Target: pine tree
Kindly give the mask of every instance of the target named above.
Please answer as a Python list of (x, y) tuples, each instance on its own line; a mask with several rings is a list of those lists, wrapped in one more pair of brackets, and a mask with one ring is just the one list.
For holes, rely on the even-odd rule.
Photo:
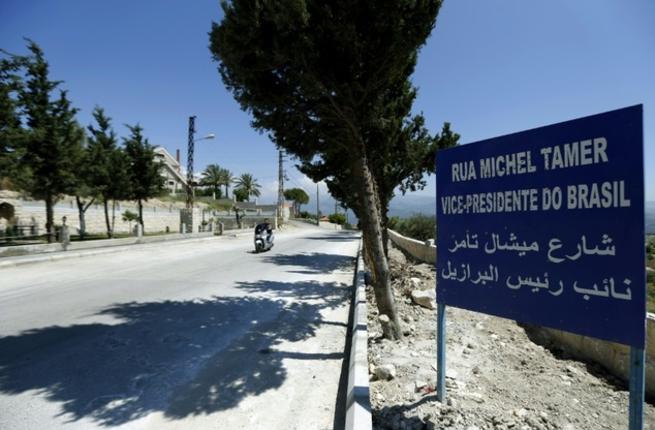
[(284, 196), (286, 200), (293, 201), (294, 216), (298, 216), (300, 212), (300, 208), (302, 204), (307, 204), (309, 201), (309, 197), (307, 193), (303, 189), (299, 188), (292, 188), (284, 191)]
[(423, 146), (419, 157), (398, 158), (394, 155), (411, 152), (411, 145), (429, 145), (433, 139), (421, 139), (421, 121), (415, 122), (410, 115), (415, 92), (410, 80), (421, 48), (433, 29), (442, 2), (438, 0), (365, 0), (337, 1), (235, 0), (222, 3), (225, 16), (220, 24), (214, 24), (210, 36), (210, 48), (224, 82), (244, 109), (252, 114), (254, 127), (269, 132), (275, 144), (300, 159), (303, 167), (316, 176), (330, 180), (336, 197), (354, 210), (362, 227), (364, 243), (373, 277), (374, 290), (380, 315), (386, 315), (392, 323), (384, 335), (393, 339), (402, 335), (389, 280), (389, 269), (384, 247), (385, 205), (394, 193), (387, 186), (397, 180), (395, 164), (402, 164), (397, 174), (420, 187), (415, 179), (426, 170)]
[(89, 125), (87, 129), (90, 134), (88, 141), (87, 156), (86, 155), (88, 182), (92, 194), (102, 198), (103, 202), (107, 234), (109, 238), (113, 238), (113, 223), (109, 213), (109, 203), (120, 199), (127, 198), (129, 194), (129, 180), (127, 176), (127, 166), (126, 157), (118, 146), (116, 134), (111, 126), (111, 120), (99, 106), (92, 111), (97, 126)]
[(19, 99), (25, 116), (27, 127), (24, 143), (25, 151), (19, 162), (21, 169), (24, 173), (21, 178), (21, 187), (27, 191), (34, 197), (45, 201), (46, 209), (46, 227), (49, 242), (54, 241), (54, 206), (60, 195), (73, 192), (75, 184), (75, 170), (74, 155), (80, 138), (79, 127), (75, 127), (75, 115), (77, 110), (72, 107), (65, 91), (60, 91), (58, 99), (52, 100), (53, 93), (60, 83), (49, 79), (49, 66), (40, 47), (32, 41), (28, 41), (28, 48), (31, 53), (26, 63), (26, 82), (19, 92)]
[(18, 71), (20, 67), (20, 62), (13, 58), (4, 58), (0, 60), (0, 181), (7, 180), (12, 177), (15, 178), (18, 173), (16, 166), (22, 152), (23, 140), (24, 134), (21, 126), (19, 109), (20, 107), (17, 98), (17, 94), (22, 85), (22, 81)]
[(82, 140), (75, 163), (77, 165), (76, 174), (76, 183), (74, 193), (78, 210), (79, 228), (79, 236), (83, 239), (86, 235), (86, 220), (85, 215), (87, 210), (96, 200), (97, 196), (91, 182), (92, 178), (92, 172), (94, 167), (91, 163), (90, 158), (91, 152), (85, 135)]
[(138, 221), (144, 228), (143, 215), (143, 201), (147, 201), (150, 198), (159, 195), (163, 190), (164, 180), (160, 172), (161, 168), (161, 163), (155, 160), (154, 153), (154, 149), (142, 134), (143, 128), (138, 124), (134, 126), (126, 125), (130, 132), (130, 136), (124, 139), (125, 152), (128, 163), (128, 176), (130, 184), (130, 200), (136, 200), (138, 205), (139, 217)]

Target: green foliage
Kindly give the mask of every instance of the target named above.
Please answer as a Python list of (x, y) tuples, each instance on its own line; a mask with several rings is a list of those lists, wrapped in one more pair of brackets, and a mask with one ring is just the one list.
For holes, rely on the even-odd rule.
[(89, 125), (87, 129), (89, 133), (87, 152), (87, 181), (92, 193), (103, 199), (107, 233), (107, 237), (113, 237), (113, 232), (109, 219), (108, 202), (130, 198), (131, 185), (128, 175), (128, 161), (124, 152), (118, 147), (116, 135), (111, 125), (111, 119), (107, 116), (102, 108), (95, 106), (93, 114), (96, 125)]
[(345, 214), (341, 213), (333, 213), (327, 216), (330, 222), (336, 224), (343, 225), (346, 223), (346, 219)]
[(250, 197), (258, 197), (262, 194), (260, 193), (261, 185), (257, 181), (250, 173), (245, 173), (240, 176), (234, 180), (235, 188), (233, 192), (236, 195), (238, 191), (237, 200), (240, 201), (244, 201), (238, 199), (241, 197), (246, 196), (246, 200), (250, 202)]
[(163, 178), (160, 173), (162, 167), (160, 162), (156, 161), (154, 155), (154, 148), (142, 134), (143, 128), (138, 124), (134, 126), (126, 125), (130, 132), (130, 136), (124, 139), (124, 150), (127, 157), (128, 164), (128, 168), (127, 172), (130, 183), (130, 196), (132, 200), (142, 201), (146, 201), (150, 198), (159, 195), (163, 187)]
[(349, 166), (354, 158), (365, 157), (374, 176), (384, 213), (398, 185), (403, 192), (424, 187), (423, 173), (433, 170), (435, 150), (456, 144), (458, 137), (446, 122), (440, 135), (431, 136), (426, 129), (422, 115), (412, 116), (410, 110), (417, 93), (409, 80), (414, 69), (418, 50), (432, 30), (441, 1), (381, 1), (377, 0), (329, 3), (317, 1), (283, 2), (263, 1), (254, 6), (248, 1), (223, 2), (225, 17), (222, 24), (213, 24), (210, 47), (224, 81), (244, 109), (252, 112), (256, 128), (273, 131), (276, 143), (301, 159), (301, 170), (315, 180), (326, 180), (332, 195), (356, 212), (361, 211), (361, 194), (353, 180)]
[(216, 200), (222, 197), (220, 188), (224, 183), (224, 170), (219, 165), (215, 164), (209, 164), (205, 169), (202, 174), (201, 185), (213, 187), (213, 193)]
[(111, 125), (111, 120), (100, 107), (94, 107), (93, 116), (97, 126), (90, 125), (86, 128), (90, 134), (87, 149), (88, 182), (94, 193), (107, 201), (111, 200), (126, 199), (130, 196), (130, 184), (127, 174), (127, 161), (118, 146), (116, 135)]
[(316, 219), (316, 215), (308, 212), (306, 211), (302, 211), (299, 213), (299, 217), (305, 219), (311, 219), (315, 220)]
[(400, 326), (388, 284), (389, 275), (383, 248), (382, 227), (385, 223), (388, 204), (397, 185), (406, 190), (421, 186), (422, 174), (430, 169), (436, 147), (453, 144), (454, 132), (443, 141), (427, 132), (422, 116), (412, 116), (411, 109), (416, 93), (410, 79), (415, 67), (419, 49), (430, 35), (441, 5), (441, 0), (354, 0), (350, 1), (292, 0), (233, 0), (222, 2), (224, 17), (220, 24), (214, 23), (210, 35), (210, 47), (223, 81), (244, 110), (252, 113), (254, 126), (261, 131), (267, 131), (279, 148), (283, 148), (299, 160), (301, 170), (314, 180), (325, 180), (332, 196), (354, 211), (360, 221), (372, 268), (380, 313), (388, 315), (392, 321), (394, 336), (400, 336)]
[(292, 188), (284, 191), (284, 196), (286, 200), (293, 202), (294, 210), (294, 214), (299, 214), (301, 205), (309, 203), (309, 197), (303, 189), (299, 188)]
[(53, 99), (54, 92), (60, 83), (49, 79), (49, 66), (40, 47), (32, 41), (28, 41), (28, 48), (31, 54), (26, 63), (25, 71), (26, 77), (25, 85), (19, 89), (19, 98), (28, 128), (26, 131), (24, 153), (19, 162), (25, 174), (22, 178), (21, 186), (35, 198), (53, 202), (61, 194), (72, 192), (75, 182), (75, 164), (72, 156), (77, 150), (81, 136), (80, 130), (75, 121), (77, 110), (73, 108), (65, 91), (59, 91), (59, 98)]
[(225, 197), (228, 198), (229, 196), (229, 188), (235, 179), (232, 172), (229, 170), (225, 168), (221, 168), (220, 171), (221, 185), (225, 186)]
[(23, 146), (24, 131), (21, 126), (19, 109), (18, 92), (22, 85), (22, 81), (21, 77), (18, 73), (20, 66), (20, 62), (17, 58), (0, 58), (0, 180), (3, 184), (0, 188), (4, 188), (11, 184), (3, 182), (8, 180), (11, 177), (15, 178), (19, 172), (16, 166), (22, 152)]
[(233, 190), (233, 194), (238, 202), (244, 202), (248, 200), (249, 198), (248, 192), (244, 189), (240, 188), (237, 188)]
[(125, 222), (133, 222), (138, 220), (139, 218), (138, 214), (130, 211), (129, 210), (125, 210), (122, 215), (122, 221)]
[(422, 214), (413, 214), (411, 217), (403, 219), (399, 219), (396, 223), (394, 230), (403, 235), (409, 237), (419, 240), (424, 241), (428, 239), (434, 239), (436, 234), (436, 218), (434, 215), (430, 216)]
[(35, 42), (27, 39), (28, 56), (18, 56), (10, 55), (10, 59), (3, 59), (0, 65), (0, 107), (2, 115), (0, 122), (0, 163), (6, 167), (10, 162), (14, 173), (18, 173), (15, 179), (21, 189), (27, 191), (32, 197), (45, 201), (46, 209), (46, 228), (50, 242), (54, 238), (54, 205), (60, 195), (73, 193), (76, 187), (76, 162), (80, 157), (83, 132), (75, 118), (77, 111), (72, 105), (65, 90), (54, 94), (61, 82), (51, 80), (49, 74), (49, 66), (41, 49)]

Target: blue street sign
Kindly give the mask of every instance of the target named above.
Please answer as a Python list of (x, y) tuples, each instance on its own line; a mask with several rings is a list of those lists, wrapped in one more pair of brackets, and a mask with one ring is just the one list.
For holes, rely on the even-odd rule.
[(441, 304), (467, 309), (643, 348), (645, 339), (645, 284), (643, 147), (642, 105), (614, 111), (460, 146), (437, 153), (437, 301)]

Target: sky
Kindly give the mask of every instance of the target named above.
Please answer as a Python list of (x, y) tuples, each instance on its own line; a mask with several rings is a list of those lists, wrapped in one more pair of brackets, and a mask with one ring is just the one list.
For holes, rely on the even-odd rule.
[[(655, 108), (655, 3), (651, 0), (575, 0), (527, 1), (519, 0), (445, 0), (432, 35), (421, 50), (413, 81), (420, 90), (413, 111), (423, 113), (429, 130), (437, 133), (445, 120), (451, 123), (463, 144), (641, 103), (644, 104), (644, 131), (646, 200), (655, 201), (655, 120), (652, 113)], [(213, 132), (217, 138), (197, 142), (195, 149), (195, 171), (202, 171), (207, 164), (217, 163), (237, 174), (252, 173), (263, 186), (261, 201), (274, 202), (277, 190), (277, 151), (267, 136), (250, 128), (250, 119), (224, 87), (208, 48), (208, 34), (212, 22), (223, 18), (218, 0), (114, 0), (107, 2), (80, 0), (0, 0), (0, 48), (15, 53), (26, 53), (24, 36), (35, 40), (44, 50), (54, 79), (61, 80), (79, 112), (79, 122), (89, 125), (93, 108), (99, 104), (112, 117), (116, 131), (122, 136), (128, 134), (124, 124), (141, 123), (151, 144), (163, 146), (173, 154), (179, 148), (185, 165), (188, 117), (196, 115), (197, 138)], [(435, 196), (434, 175), (425, 190), (393, 202), (391, 207), (429, 211)], [(288, 180), (285, 187), (303, 187), (312, 197), (308, 209), (314, 207), (315, 185), (295, 169), (292, 161), (286, 163)], [(321, 186), (322, 211), (332, 205)]]

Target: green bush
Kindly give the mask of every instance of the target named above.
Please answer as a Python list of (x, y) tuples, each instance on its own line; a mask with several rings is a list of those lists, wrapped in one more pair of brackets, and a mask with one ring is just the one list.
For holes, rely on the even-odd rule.
[(305, 219), (314, 219), (315, 221), (316, 217), (315, 214), (310, 213), (306, 211), (302, 211), (299, 213), (299, 217)]
[(436, 236), (436, 216), (432, 215), (418, 214), (414, 214), (410, 217), (394, 221), (394, 228), (393, 229), (404, 236), (423, 241), (430, 239), (434, 239)]
[(345, 214), (339, 213), (333, 213), (328, 216), (329, 221), (332, 223), (342, 225), (346, 223), (346, 219)]
[(129, 210), (125, 210), (122, 215), (122, 220), (125, 222), (131, 223), (131, 222), (139, 220), (138, 219), (138, 214), (133, 212)]

